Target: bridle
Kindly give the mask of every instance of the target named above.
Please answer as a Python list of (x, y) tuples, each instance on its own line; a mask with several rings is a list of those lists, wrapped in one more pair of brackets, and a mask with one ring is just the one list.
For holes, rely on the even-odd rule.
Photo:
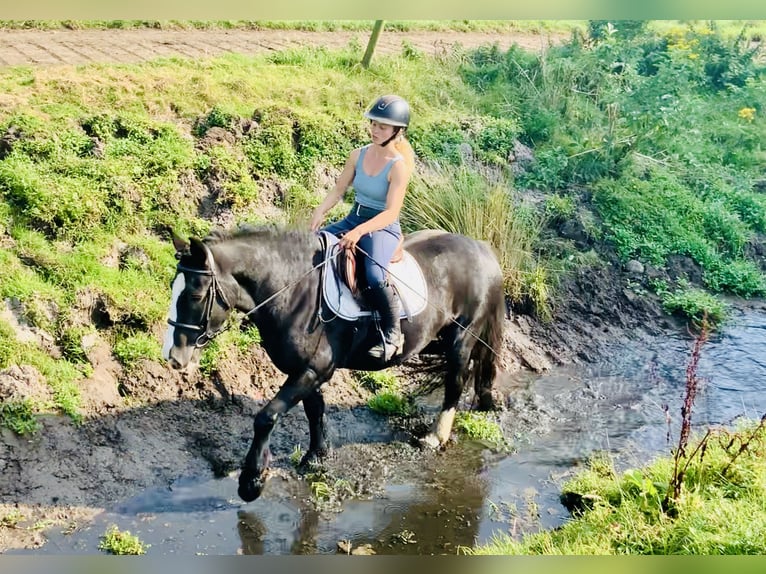
[(198, 325), (183, 323), (170, 319), (166, 320), (170, 325), (184, 329), (199, 332), (197, 338), (194, 343), (194, 348), (202, 348), (227, 328), (225, 320), (220, 328), (214, 331), (210, 330), (209, 326), (212, 313), (216, 300), (220, 300), (221, 306), (227, 311), (232, 308), (222, 289), (215, 270), (215, 264), (209, 249), (205, 246), (211, 267), (210, 269), (196, 269), (187, 267), (179, 263), (176, 268), (178, 272), (183, 272), (201, 275), (210, 276), (211, 280), (204, 297), (205, 305), (202, 316)]

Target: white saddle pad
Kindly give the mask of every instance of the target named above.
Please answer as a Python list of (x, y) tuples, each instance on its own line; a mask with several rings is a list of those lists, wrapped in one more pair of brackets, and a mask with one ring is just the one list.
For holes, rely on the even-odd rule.
[[(355, 320), (360, 317), (372, 315), (363, 299), (354, 297), (348, 286), (343, 282), (338, 273), (336, 262), (338, 258), (332, 257), (338, 253), (337, 244), (339, 240), (335, 235), (322, 232), (326, 240), (325, 258), (330, 258), (324, 269), (322, 281), (322, 295), (329, 309), (340, 318), (347, 320)], [(427, 287), (423, 273), (415, 259), (405, 249), (402, 259), (388, 266), (389, 281), (394, 287), (399, 297), (401, 318), (411, 318), (424, 310), (427, 304)]]

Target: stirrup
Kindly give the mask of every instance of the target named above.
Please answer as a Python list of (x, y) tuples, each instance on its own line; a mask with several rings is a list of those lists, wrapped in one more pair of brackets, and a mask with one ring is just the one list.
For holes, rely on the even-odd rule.
[(368, 355), (377, 359), (389, 360), (395, 356), (402, 353), (404, 342), (404, 337), (402, 333), (400, 333), (397, 338), (396, 342), (392, 342), (384, 341), (376, 344), (368, 350)]

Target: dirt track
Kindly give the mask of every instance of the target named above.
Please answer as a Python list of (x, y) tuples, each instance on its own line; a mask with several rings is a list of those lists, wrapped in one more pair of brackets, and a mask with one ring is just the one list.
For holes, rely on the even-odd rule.
[[(218, 56), (225, 53), (256, 54), (307, 45), (341, 48), (353, 41), (365, 48), (369, 37), (369, 33), (344, 31), (320, 32), (285, 30), (168, 30), (141, 29), (137, 30), (58, 30), (54, 31), (16, 30), (0, 31), (0, 66), (33, 65), (37, 66), (74, 65), (93, 63), (130, 63), (165, 57), (201, 58)], [(457, 45), (467, 48), (496, 43), (505, 50), (515, 43), (530, 50), (539, 50), (564, 39), (564, 34), (541, 35), (521, 32), (507, 33), (447, 32), (404, 32), (382, 31), (376, 46), (376, 54), (397, 53), (406, 44), (427, 54), (438, 54)]]

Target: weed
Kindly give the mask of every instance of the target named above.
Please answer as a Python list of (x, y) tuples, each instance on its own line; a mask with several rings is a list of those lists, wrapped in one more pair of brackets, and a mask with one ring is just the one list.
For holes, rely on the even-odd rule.
[(0, 527), (11, 528), (15, 528), (19, 523), (25, 519), (25, 516), (21, 512), (17, 510), (13, 510), (8, 514), (0, 518)]
[(354, 378), (365, 388), (373, 392), (378, 392), (382, 391), (389, 392), (399, 392), (401, 389), (401, 383), (395, 374), (389, 369), (378, 371), (358, 371), (354, 372)]
[(368, 400), (367, 404), (370, 409), (378, 413), (388, 416), (410, 416), (414, 411), (414, 407), (408, 398), (403, 396), (399, 393), (386, 391), (380, 391)]
[(128, 333), (116, 341), (113, 347), (113, 352), (118, 361), (127, 369), (134, 369), (141, 360), (153, 360), (158, 362), (162, 360), (160, 344), (156, 337), (152, 337), (147, 333), (137, 332), (135, 333)]
[(663, 307), (668, 313), (678, 313), (690, 319), (694, 324), (699, 325), (705, 320), (710, 327), (718, 326), (725, 320), (728, 314), (728, 306), (719, 298), (704, 290), (692, 287), (681, 281), (677, 290), (671, 292), (668, 288), (657, 291), (661, 298)]
[(289, 457), (289, 460), (292, 465), (297, 468), (304, 455), (302, 448), (298, 443), (294, 448)]
[(105, 533), (101, 538), (98, 548), (108, 553), (118, 555), (144, 555), (150, 545), (145, 544), (136, 536), (127, 531), (120, 531), (115, 524), (107, 529)]
[(455, 427), (458, 432), (470, 439), (486, 441), (497, 444), (503, 444), (505, 440), (499, 424), (488, 415), (484, 413), (459, 411), (455, 419)]
[(33, 403), (29, 400), (20, 400), (0, 403), (0, 424), (10, 429), (20, 435), (35, 434), (40, 428), (40, 424), (35, 415), (35, 409)]

